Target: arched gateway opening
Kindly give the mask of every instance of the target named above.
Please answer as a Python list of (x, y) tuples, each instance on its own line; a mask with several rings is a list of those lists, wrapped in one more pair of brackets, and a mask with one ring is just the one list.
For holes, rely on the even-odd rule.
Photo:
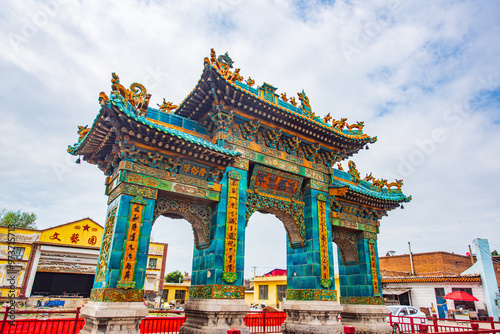
[[(363, 122), (348, 125), (346, 119), (334, 120), (328, 112), (322, 119), (314, 113), (304, 91), (297, 93), (299, 102), (266, 83), (256, 87), (252, 79), (243, 80), (239, 69), (232, 70), (233, 62), (227, 53), (219, 56), (212, 50), (210, 57), (205, 58), (202, 76), (192, 91), (179, 106), (165, 100), (157, 109), (149, 107), (150, 96), (143, 85), (134, 83), (127, 90), (116, 74), (112, 74), (112, 90), (109, 97), (103, 92), (99, 93), (100, 111), (91, 128), (80, 127), (78, 144), (68, 147), (68, 152), (98, 166), (105, 173), (108, 208), (100, 254), (90, 301), (82, 312), (87, 322), (82, 333), (110, 332), (118, 327), (129, 333), (138, 333), (138, 324), (147, 313), (143, 304), (146, 263), (152, 224), (159, 215), (186, 219), (192, 226), (195, 240), (191, 285), (186, 309), (187, 319), (180, 333), (224, 333), (233, 326), (249, 333), (242, 320), (249, 309), (243, 298), (245, 227), (250, 216), (256, 211), (271, 213), (284, 223), (288, 237), (286, 302), (282, 305), (288, 316), (281, 330), (285, 333), (341, 332), (337, 316), (342, 312), (342, 323), (355, 325), (358, 332), (388, 333), (381, 291), (376, 240), (381, 218), (402, 203), (412, 199), (401, 192), (402, 179), (392, 183), (368, 175), (362, 180), (353, 160), (348, 162), (348, 172), (339, 163), (377, 140), (363, 133)], [(335, 292), (332, 240), (339, 245), (340, 296)]]
[[(183, 275), (191, 273), (193, 258), (193, 249), (195, 246), (195, 240), (192, 226), (183, 216), (162, 215), (155, 219), (152, 230), (147, 269), (146, 279), (144, 287), (145, 295), (145, 300), (152, 304), (160, 306), (159, 303), (167, 303), (171, 305), (173, 300), (179, 301), (179, 306), (183, 304), (188, 297), (189, 281), (184, 277), (180, 283), (179, 279), (166, 281), (165, 278), (171, 272), (178, 271)], [(158, 257), (158, 248), (163, 248), (163, 252), (162, 263)], [(160, 280), (157, 279), (158, 271)], [(165, 244), (167, 246), (160, 247)]]
[(246, 293), (245, 299), (248, 304), (253, 304), (260, 306), (264, 303), (268, 306), (279, 308), (284, 300), (286, 291), (286, 273), (284, 273), (287, 267), (287, 248), (288, 240), (286, 230), (282, 222), (275, 215), (256, 212), (250, 217), (245, 233), (245, 277), (248, 281), (245, 282), (246, 291), (249, 288), (253, 289), (253, 293)]
[(177, 198), (167, 197), (161, 197), (156, 200), (154, 211), (153, 219), (155, 222), (158, 217), (163, 216), (175, 219), (185, 219), (191, 224), (193, 232), (195, 245), (196, 249), (203, 249), (208, 247), (210, 240), (210, 224), (214, 208), (213, 205), (196, 203), (194, 202)]

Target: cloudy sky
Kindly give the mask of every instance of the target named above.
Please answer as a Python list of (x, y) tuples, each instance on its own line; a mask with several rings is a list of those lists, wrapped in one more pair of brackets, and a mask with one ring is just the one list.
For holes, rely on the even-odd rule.
[[(116, 72), (125, 86), (132, 82), (142, 82), (152, 95), (151, 105), (155, 106), (163, 97), (178, 104), (194, 87), (203, 69), (203, 60), (214, 47), (218, 54), (228, 51), (245, 78), (251, 76), (258, 84), (269, 83), (291, 96), (304, 89), (316, 114), (348, 118), (348, 123), (364, 120), (366, 133), (378, 137), (378, 142), (353, 157), (362, 176), (371, 172), (378, 178), (404, 178), (404, 193), (413, 196), (413, 201), (382, 219), (379, 252), (407, 253), (409, 241), (413, 252), (444, 251), (465, 254), (474, 238), (488, 238), (492, 249), (500, 249), (500, 87), (500, 3), (493, 1), (252, 1), (235, 0), (207, 1), (199, 0), (103, 1), (103, 0), (6, 1), (0, 12), (0, 77), (0, 208), (36, 212), (40, 229), (89, 216), (102, 224), (105, 217), (104, 175), (97, 167), (86, 163), (74, 164), (75, 158), (66, 153), (67, 146), (77, 141), (77, 125), (91, 124), (99, 110), (98, 95), (100, 91), (110, 92), (111, 72)], [(274, 216), (254, 214), (248, 225), (246, 276), (264, 273), (276, 267), (285, 267), (285, 232), (282, 224)], [(154, 241), (170, 243), (167, 270), (190, 271), (193, 240), (190, 225), (185, 221), (160, 218), (153, 229)]]

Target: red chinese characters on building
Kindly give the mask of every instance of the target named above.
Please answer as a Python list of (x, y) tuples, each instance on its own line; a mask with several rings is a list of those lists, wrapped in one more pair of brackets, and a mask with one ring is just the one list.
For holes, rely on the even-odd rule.
[(256, 186), (272, 190), (274, 190), (294, 195), (296, 194), (299, 181), (290, 179), (284, 177), (263, 171), (261, 170), (257, 172), (255, 184)]
[(57, 240), (61, 242), (61, 239), (59, 239), (59, 235), (61, 235), (57, 232), (54, 232), (54, 234), (50, 236), (49, 235), (49, 239), (53, 240)]
[(96, 236), (92, 236), (88, 239), (88, 243), (91, 245), (95, 245), (97, 242), (97, 238)]
[(73, 233), (71, 237), (70, 236), (70, 241), (75, 244), (77, 244), (79, 241), (80, 240), (79, 235), (78, 233)]

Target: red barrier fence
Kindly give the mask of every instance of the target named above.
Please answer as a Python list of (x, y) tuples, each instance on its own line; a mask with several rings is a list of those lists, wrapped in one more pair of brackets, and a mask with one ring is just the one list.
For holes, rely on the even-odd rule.
[[(390, 313), (388, 316), (388, 323), (393, 329), (393, 334), (408, 333), (424, 333), (423, 330), (428, 334), (441, 333), (445, 332), (448, 333), (500, 333), (500, 328), (495, 330), (495, 323), (499, 328), (500, 322), (494, 322), (490, 316), (489, 321), (453, 320), (455, 319), (440, 319), (435, 316), (430, 318), (401, 316), (394, 316)], [(485, 328), (480, 328), (480, 324)], [(473, 327), (477, 325), (479, 329)], [(492, 327), (490, 329), (485, 327)]]
[[(16, 309), (15, 312), (10, 312), (10, 306), (2, 312), (4, 312), (3, 320), (0, 326), (0, 334), (49, 334), (53, 333), (62, 334), (78, 334), (84, 325), (84, 319), (80, 317), (80, 307), (75, 310), (22, 310)], [(149, 315), (141, 322), (140, 329), (140, 334), (174, 334), (179, 332), (179, 328), (184, 324), (186, 317), (183, 312), (175, 311), (151, 311)], [(246, 315), (244, 321), (251, 333), (281, 333), (281, 324), (286, 320), (286, 314), (283, 312), (252, 312)], [(64, 314), (73, 314), (73, 317), (63, 318), (59, 318)], [(26, 318), (22, 317), (30, 314), (36, 316), (33, 318)], [(176, 314), (179, 316), (167, 316), (170, 314)]]
[(285, 320), (286, 316), (285, 312), (266, 312), (265, 310), (261, 311), (251, 312), (246, 315), (244, 319), (245, 324), (249, 329), (251, 333), (281, 333), (281, 326)]
[[(9, 305), (4, 312), (4, 317), (0, 329), (0, 334), (50, 334), (54, 333), (61, 334), (77, 334), (83, 328), (84, 320), (78, 316), (80, 316), (80, 306), (76, 310), (20, 310), (16, 309), (14, 314)], [(49, 318), (52, 316), (62, 315), (63, 314), (75, 314), (75, 317), (65, 318)], [(35, 314), (36, 316), (40, 315), (44, 318), (21, 318), (23, 314)]]
[[(140, 334), (171, 334), (178, 333), (180, 328), (184, 323), (186, 319), (186, 315), (180, 316), (180, 315), (185, 313), (184, 312), (176, 311), (169, 311), (165, 310), (163, 311), (153, 311), (141, 322), (140, 329)], [(169, 314), (178, 314), (179, 316), (166, 316)], [(164, 314), (164, 316), (152, 316), (155, 314)]]

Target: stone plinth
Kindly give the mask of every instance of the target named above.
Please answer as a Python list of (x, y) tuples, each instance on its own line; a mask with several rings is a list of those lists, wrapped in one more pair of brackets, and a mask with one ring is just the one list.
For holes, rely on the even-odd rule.
[(286, 313), (287, 317), (281, 328), (283, 333), (290, 334), (307, 334), (311, 333), (318, 334), (343, 333), (343, 325), (339, 322), (338, 317), (342, 310), (342, 306), (336, 302), (330, 301), (296, 301), (286, 300), (283, 305), (283, 309)]
[(388, 317), (389, 311), (387, 307), (383, 305), (365, 305), (343, 304), (344, 311), (341, 313), (342, 319), (342, 325), (349, 325), (355, 327), (356, 334), (373, 334), (377, 333), (386, 334), (392, 333), (392, 329), (387, 322), (386, 318)]
[(141, 322), (148, 314), (148, 310), (142, 302), (99, 302), (91, 301), (82, 308), (81, 313), (85, 320), (85, 325), (79, 334), (139, 334), (139, 326)]
[(187, 319), (184, 324), (180, 329), (180, 334), (226, 334), (228, 329), (235, 328), (240, 329), (242, 334), (249, 334), (250, 332), (244, 323), (244, 317), (249, 311), (249, 306), (245, 303), (243, 299), (191, 299), (186, 301), (185, 307), (185, 311)]

